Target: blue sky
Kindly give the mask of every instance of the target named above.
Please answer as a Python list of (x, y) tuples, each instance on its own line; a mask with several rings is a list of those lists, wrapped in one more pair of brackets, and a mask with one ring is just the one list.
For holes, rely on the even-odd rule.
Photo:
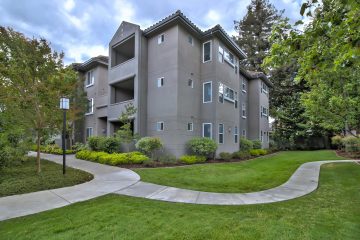
[[(144, 29), (179, 9), (192, 21), (203, 30), (213, 26), (219, 24), (231, 35), (235, 35), (233, 21), (241, 19), (246, 14), (246, 8), (251, 0), (209, 0), (205, 1), (195, 0), (166, 1), (158, 0), (69, 0), (58, 1), (52, 0), (0, 0), (0, 25), (11, 27), (29, 37), (43, 37), (50, 41), (54, 50), (65, 52), (65, 63), (80, 62), (101, 54), (108, 55), (108, 43), (118, 27), (123, 20), (138, 24)], [(299, 14), (301, 0), (270, 0), (278, 10), (285, 9), (285, 14), (293, 23), (301, 18)]]

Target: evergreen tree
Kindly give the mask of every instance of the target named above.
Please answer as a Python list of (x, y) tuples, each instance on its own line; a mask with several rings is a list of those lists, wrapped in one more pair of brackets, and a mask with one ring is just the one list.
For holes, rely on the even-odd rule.
[(235, 29), (239, 34), (236, 38), (237, 44), (244, 50), (248, 57), (242, 63), (247, 69), (257, 71), (262, 71), (262, 67), (261, 67), (263, 60), (268, 53), (270, 47), (269, 38), (271, 34), (272, 26), (279, 21), (282, 17), (283, 11), (279, 11), (267, 0), (252, 0), (250, 4), (247, 8), (247, 13), (243, 19), (239, 21), (234, 21)]

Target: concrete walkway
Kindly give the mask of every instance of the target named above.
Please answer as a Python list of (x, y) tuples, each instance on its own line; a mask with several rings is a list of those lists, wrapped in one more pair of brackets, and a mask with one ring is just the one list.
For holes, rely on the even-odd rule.
[[(302, 164), (294, 173), (287, 182), (277, 187), (263, 191), (248, 193), (216, 193), (196, 191), (159, 185), (140, 181), (139, 175), (130, 170), (77, 159), (73, 156), (67, 156), (67, 165), (71, 167), (83, 170), (91, 173), (95, 176), (92, 181), (74, 186), (25, 194), (0, 198), (0, 221), (16, 217), (23, 216), (48, 210), (65, 206), (73, 203), (87, 200), (110, 193), (125, 195), (163, 201), (199, 204), (230, 205), (241, 205), (267, 203), (283, 201), (300, 197), (310, 193), (318, 187), (319, 174), (321, 165), (326, 163), (349, 162), (357, 162), (354, 160), (337, 160), (310, 162)], [(46, 154), (41, 154), (42, 158), (61, 164), (62, 162), (62, 156)], [(35, 155), (35, 153), (30, 153), (30, 155)]]

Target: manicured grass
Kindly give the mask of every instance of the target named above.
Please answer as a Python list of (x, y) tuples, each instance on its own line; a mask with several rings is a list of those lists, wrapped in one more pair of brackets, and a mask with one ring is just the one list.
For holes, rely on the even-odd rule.
[(289, 201), (270, 204), (239, 206), (215, 206), (172, 203), (115, 195), (109, 195), (85, 202), (54, 210), (26, 217), (0, 222), (0, 239), (121, 239), (280, 239), (303, 239), (359, 239), (360, 233), (360, 166), (352, 163), (340, 163), (323, 165), (320, 176), (320, 186), (318, 190), (304, 197)]
[(91, 180), (93, 176), (87, 172), (67, 167), (65, 177), (62, 173), (62, 165), (57, 164), (46, 160), (41, 160), (42, 172), (37, 175), (36, 168), (36, 162), (35, 158), (29, 157), (26, 161), (14, 163), (9, 167), (0, 170), (0, 197), (11, 195), (20, 194), (44, 190), (70, 186)]
[(311, 161), (343, 159), (341, 157), (337, 157), (334, 151), (320, 150), (322, 151), (295, 151), (281, 152), (274, 155), (247, 161), (236, 163), (210, 164), (206, 164), (183, 167), (165, 168), (143, 169), (134, 169), (141, 177), (141, 181), (182, 188), (211, 192), (249, 192), (263, 190), (278, 186), (287, 181), (296, 169), (303, 163)]

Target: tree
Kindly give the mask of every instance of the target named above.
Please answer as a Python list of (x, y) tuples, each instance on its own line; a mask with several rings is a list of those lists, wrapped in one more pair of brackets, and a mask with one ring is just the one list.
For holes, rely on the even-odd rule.
[(1, 88), (0, 103), (4, 103), (6, 107), (17, 108), (21, 115), (13, 115), (14, 118), (20, 118), (23, 125), (33, 130), (38, 148), (37, 155), (37, 172), (41, 172), (40, 155), (40, 142), (46, 136), (57, 132), (61, 123), (62, 115), (59, 109), (59, 98), (62, 96), (68, 96), (73, 90), (74, 83), (78, 80), (63, 67), (63, 53), (53, 52), (48, 42), (44, 39), (28, 39), (24, 35), (9, 28), (0, 27), (0, 84)]
[(270, 37), (271, 33), (272, 26), (280, 20), (282, 15), (283, 11), (279, 11), (267, 0), (252, 0), (250, 4), (247, 8), (247, 13), (243, 19), (239, 21), (234, 21), (235, 29), (239, 34), (236, 38), (237, 44), (244, 50), (248, 57), (242, 62), (249, 70), (259, 71), (263, 72), (261, 65), (264, 59), (268, 53), (270, 46), (268, 38)]
[(122, 124), (120, 128), (116, 133), (117, 137), (119, 137), (121, 142), (125, 144), (127, 148), (127, 152), (129, 151), (129, 147), (128, 145), (135, 140), (139, 138), (139, 136), (133, 132), (131, 125), (133, 119), (135, 114), (136, 114), (137, 110), (133, 105), (134, 104), (130, 103), (125, 106), (125, 111), (123, 111), (119, 118), (120, 123)]

